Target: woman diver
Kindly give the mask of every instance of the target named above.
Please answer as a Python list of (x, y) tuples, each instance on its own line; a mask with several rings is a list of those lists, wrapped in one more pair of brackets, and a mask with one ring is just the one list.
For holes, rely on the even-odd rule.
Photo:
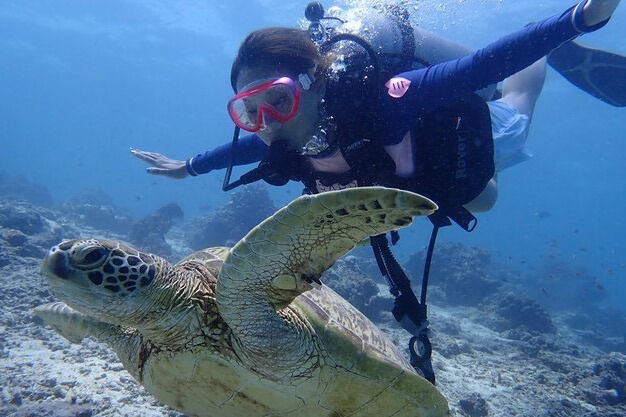
[[(364, 129), (377, 132), (372, 140), (383, 147), (394, 163), (396, 177), (409, 178), (416, 173), (415, 139), (409, 134), (416, 120), (461, 97), (504, 80), (501, 99), (488, 102), (493, 133), (496, 172), (529, 158), (524, 149), (530, 120), (545, 77), (545, 56), (554, 49), (586, 32), (605, 26), (620, 0), (586, 0), (558, 15), (530, 25), (483, 48), (465, 56), (385, 78), (374, 76), (370, 58), (360, 50), (350, 55), (345, 49), (359, 50), (360, 46), (337, 50), (319, 50), (307, 31), (284, 28), (266, 29), (251, 33), (242, 44), (231, 69), (231, 83), (237, 95), (229, 101), (229, 113), (238, 127), (253, 133), (238, 140), (234, 165), (248, 164), (266, 158), (273, 143), (284, 142), (288, 149), (298, 151), (315, 174), (345, 174), (352, 168), (341, 142), (355, 144)], [(172, 178), (193, 176), (228, 167), (232, 145), (227, 144), (185, 161), (174, 160), (157, 153), (132, 150), (133, 154), (152, 165), (147, 172)], [(496, 198), (495, 178), (490, 178), (472, 200), (463, 202), (470, 211), (485, 211), (492, 207)], [(420, 53), (432, 55), (419, 61), (448, 58), (468, 51), (449, 42), (436, 54), (433, 45), (441, 45), (442, 39), (435, 39), (429, 48), (422, 48)], [(316, 192), (339, 187), (327, 178), (315, 178)], [(426, 32), (415, 32), (415, 51), (420, 52), (419, 45), (428, 44)], [(354, 181), (344, 175), (344, 185)], [(490, 97), (492, 90), (482, 95)]]
[[(413, 293), (409, 279), (391, 253), (385, 235), (369, 238), (381, 272), (388, 280), (395, 299), (393, 315), (413, 337), (410, 342), (411, 366), (434, 384), (428, 328), (426, 298), (429, 268), (438, 228), (455, 222), (470, 232), (477, 222), (471, 212), (489, 210), (496, 201), (496, 172), (527, 159), (524, 147), (535, 104), (544, 83), (547, 53), (584, 33), (600, 29), (608, 21), (621, 0), (584, 0), (560, 14), (532, 24), (466, 56), (416, 69), (407, 68), (401, 56), (398, 61), (381, 65), (382, 55), (368, 42), (350, 33), (339, 34), (326, 40), (317, 38), (309, 31), (285, 28), (264, 29), (252, 33), (243, 41), (231, 70), (231, 83), (236, 95), (228, 101), (228, 111), (236, 126), (233, 142), (185, 161), (172, 160), (158, 153), (131, 150), (134, 155), (152, 165), (147, 172), (172, 178), (182, 178), (228, 167), (224, 190), (261, 179), (273, 185), (282, 185), (291, 180), (302, 181), (309, 193), (359, 186), (381, 185), (413, 191), (431, 198), (440, 207), (430, 218), (434, 226), (427, 254), (420, 300)], [(487, 103), (474, 92), (504, 80), (502, 98)], [(231, 165), (242, 165), (261, 160), (258, 167), (229, 185)], [(239, 128), (253, 133), (239, 139)], [(313, 22), (324, 14), (314, 13)]]

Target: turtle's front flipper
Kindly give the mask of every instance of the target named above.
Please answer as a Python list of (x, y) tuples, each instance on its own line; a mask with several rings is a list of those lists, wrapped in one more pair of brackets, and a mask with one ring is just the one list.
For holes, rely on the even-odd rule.
[(432, 214), (437, 207), (433, 202), (422, 196), (401, 190), (378, 187), (365, 187), (329, 192), (311, 196), (302, 196), (261, 223), (233, 247), (223, 266), (218, 280), (216, 300), (220, 313), (247, 351), (255, 356), (270, 356), (274, 353), (284, 359), (285, 352), (304, 342), (300, 338), (304, 332), (284, 308), (299, 294), (321, 284), (320, 276), (339, 258), (368, 236), (376, 235), (407, 226), (412, 222), (413, 217)]
[(114, 326), (96, 320), (74, 310), (62, 302), (57, 302), (36, 307), (34, 311), (35, 315), (41, 319), (66, 339), (73, 343), (80, 343), (85, 337), (94, 336), (102, 331)]
[(106, 344), (114, 350), (125, 367), (136, 379), (140, 380), (138, 361), (141, 338), (137, 332), (129, 329), (124, 329), (118, 326), (99, 321), (85, 315), (60, 302), (38, 306), (34, 311), (35, 315), (72, 343), (80, 343), (85, 337), (92, 337)]
[(588, 47), (571, 40), (548, 54), (548, 64), (557, 71), (570, 82), (589, 94), (611, 105), (618, 107), (626, 106), (626, 56)]

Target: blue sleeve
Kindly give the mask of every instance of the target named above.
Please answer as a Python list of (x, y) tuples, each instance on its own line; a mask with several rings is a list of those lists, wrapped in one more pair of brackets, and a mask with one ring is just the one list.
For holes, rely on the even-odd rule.
[[(385, 92), (383, 96), (382, 111), (384, 117), (396, 127), (404, 129), (402, 136), (408, 129), (406, 120), (414, 120), (416, 116), (432, 110), (439, 104), (444, 103), (455, 97), (466, 95), (494, 83), (499, 82), (532, 64), (562, 44), (588, 31), (596, 30), (605, 25), (609, 20), (593, 27), (585, 27), (582, 21), (582, 13), (584, 2), (572, 7), (563, 13), (532, 24), (464, 57), (438, 64), (422, 69), (405, 72), (396, 76), (411, 80), (411, 86), (401, 99), (392, 98)], [(400, 141), (399, 131), (386, 138), (392, 143)]]
[[(186, 162), (187, 169), (190, 175), (194, 176), (207, 173), (213, 170), (226, 168), (230, 161), (232, 142), (230, 142), (205, 153), (197, 155)], [(267, 155), (269, 148), (257, 135), (249, 135), (239, 138), (237, 144), (234, 165), (244, 165), (260, 161)]]

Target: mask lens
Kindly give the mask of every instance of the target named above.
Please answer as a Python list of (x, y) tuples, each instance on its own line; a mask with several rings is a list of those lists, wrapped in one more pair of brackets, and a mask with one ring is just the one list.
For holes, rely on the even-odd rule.
[(230, 102), (229, 107), (229, 112), (233, 120), (241, 129), (249, 130), (258, 129), (259, 120), (258, 107), (254, 100), (247, 99), (243, 98), (244, 99), (236, 99)]
[(293, 112), (295, 104), (295, 96), (292, 89), (288, 86), (283, 84), (277, 84), (264, 92), (261, 102), (263, 107), (267, 108), (270, 112), (282, 118), (286, 118)]

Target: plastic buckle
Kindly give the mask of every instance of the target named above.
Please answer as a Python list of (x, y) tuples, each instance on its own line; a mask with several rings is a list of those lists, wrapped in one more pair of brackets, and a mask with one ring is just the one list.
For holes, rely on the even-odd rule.
[[(432, 355), (432, 345), (427, 334), (429, 329), (426, 328), (417, 335), (412, 337), (409, 342), (410, 358), (410, 365), (420, 373), (423, 377), (434, 385), (436, 384), (435, 376), (431, 361)], [(417, 351), (415, 348), (416, 344), (418, 346)]]

